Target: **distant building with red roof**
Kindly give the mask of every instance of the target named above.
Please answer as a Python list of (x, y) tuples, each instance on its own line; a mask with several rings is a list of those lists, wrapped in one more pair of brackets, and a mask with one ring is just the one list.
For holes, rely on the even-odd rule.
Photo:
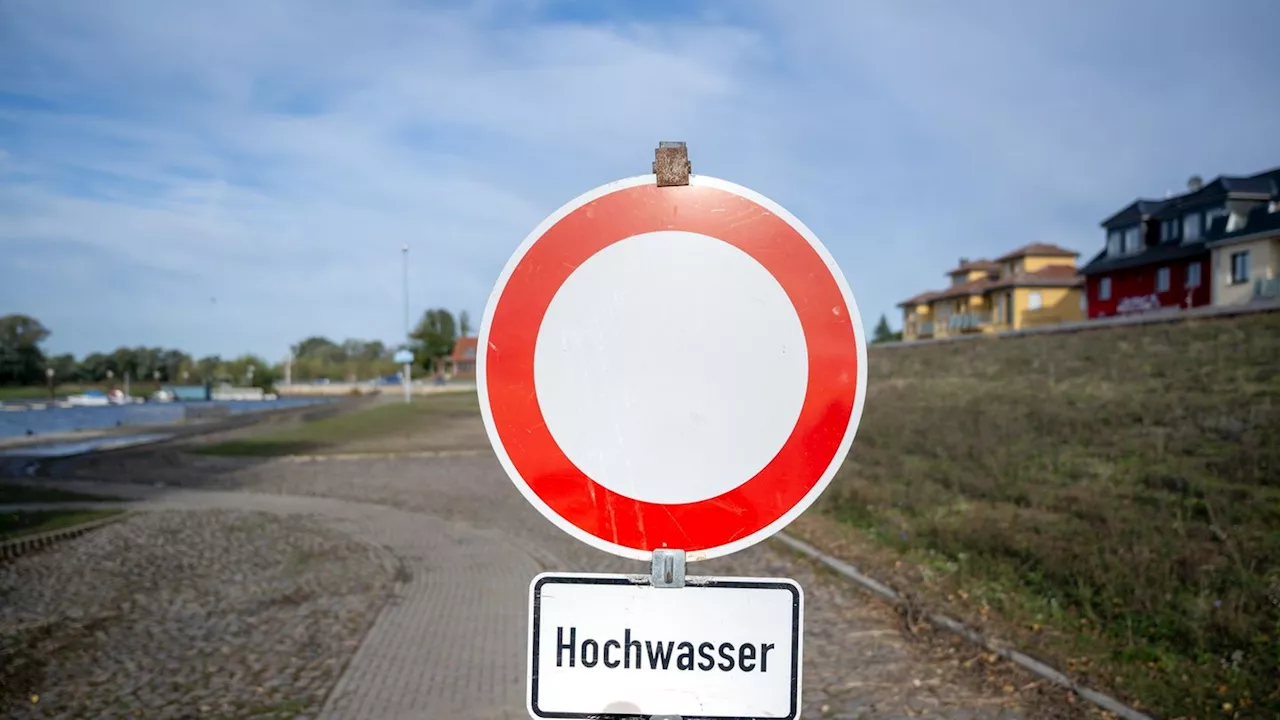
[(452, 375), (458, 378), (474, 378), (476, 373), (476, 359), (478, 348), (478, 337), (462, 337), (457, 340), (452, 353), (449, 359)]

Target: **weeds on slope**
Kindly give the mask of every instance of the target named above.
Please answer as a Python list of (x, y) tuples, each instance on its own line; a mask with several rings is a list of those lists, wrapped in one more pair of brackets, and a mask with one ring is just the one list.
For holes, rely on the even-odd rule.
[(978, 623), (994, 615), (1006, 620), (1035, 652), (1167, 717), (1280, 717), (1280, 312), (1230, 319), (872, 351), (866, 409), (852, 455), (820, 505), (825, 512), (919, 562), (921, 580), (937, 598), (961, 604)]

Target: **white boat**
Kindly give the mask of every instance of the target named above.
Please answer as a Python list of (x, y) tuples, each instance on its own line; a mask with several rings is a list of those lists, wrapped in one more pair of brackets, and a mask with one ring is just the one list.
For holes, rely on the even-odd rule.
[(66, 401), (68, 405), (75, 407), (98, 407), (107, 406), (113, 404), (107, 394), (97, 390), (90, 390), (85, 392), (67, 397)]
[(167, 389), (162, 388), (151, 395), (150, 401), (164, 403), (173, 402), (176, 398), (176, 394)]

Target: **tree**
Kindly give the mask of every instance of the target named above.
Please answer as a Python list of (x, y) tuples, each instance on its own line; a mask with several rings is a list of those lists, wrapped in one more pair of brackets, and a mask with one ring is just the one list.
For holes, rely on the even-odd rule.
[(422, 366), (429, 371), (434, 369), (438, 361), (450, 355), (458, 336), (454, 317), (448, 309), (427, 309), (411, 336), (417, 344), (417, 359)]
[(380, 341), (375, 340), (363, 343), (359, 359), (370, 362), (385, 360), (389, 354), (385, 345)]
[(472, 328), (469, 314), (466, 310), (462, 310), (459, 314), (458, 319), (459, 333), (459, 337), (471, 337)]
[(31, 384), (44, 382), (45, 359), (39, 344), (50, 335), (49, 330), (33, 317), (20, 314), (13, 314), (0, 317), (0, 384)]
[(294, 348), (294, 357), (321, 360), (332, 362), (341, 362), (346, 359), (342, 347), (327, 338), (320, 336), (313, 336), (304, 340)]
[(270, 391), (277, 378), (277, 369), (258, 356), (251, 354), (246, 354), (222, 364), (218, 374), (233, 385), (238, 386), (254, 386)]
[(109, 368), (110, 359), (104, 354), (95, 352), (88, 355), (80, 362), (76, 374), (76, 379), (83, 382), (97, 382), (106, 377), (106, 373)]
[(893, 331), (890, 327), (886, 316), (882, 314), (873, 332), (873, 336), (872, 343), (878, 343), (893, 342), (901, 339), (901, 333)]
[(216, 382), (218, 370), (223, 363), (221, 357), (217, 355), (203, 357), (195, 363), (196, 371), (200, 378), (204, 382)]
[(47, 366), (53, 369), (55, 382), (62, 383), (73, 382), (78, 379), (78, 365), (73, 355), (69, 354), (61, 354), (47, 359)]

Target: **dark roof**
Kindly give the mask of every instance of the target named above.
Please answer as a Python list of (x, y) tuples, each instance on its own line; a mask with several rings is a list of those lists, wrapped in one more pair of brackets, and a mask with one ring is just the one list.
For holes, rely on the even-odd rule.
[(1280, 234), (1280, 210), (1272, 212), (1265, 203), (1249, 212), (1244, 226), (1230, 232), (1225, 232), (1226, 218), (1217, 218), (1212, 229), (1218, 230), (1219, 224), (1223, 225), (1221, 232), (1209, 233), (1207, 244), (1210, 247), (1229, 244), (1240, 239), (1266, 233)]
[(1165, 243), (1153, 246), (1140, 253), (1112, 258), (1106, 256), (1105, 250), (1079, 271), (1081, 275), (1091, 275), (1154, 264), (1172, 262), (1205, 254), (1209, 251), (1204, 240), (1189, 244), (1173, 243)]
[(1032, 243), (997, 258), (997, 263), (1029, 256), (1058, 257), (1065, 257), (1076, 258), (1080, 253), (1047, 243)]
[(1102, 227), (1110, 229), (1116, 227), (1122, 227), (1134, 224), (1158, 212), (1166, 206), (1169, 201), (1138, 199), (1101, 223)]
[(954, 275), (959, 273), (973, 271), (994, 272), (998, 271), (1000, 266), (997, 262), (984, 259), (976, 260), (962, 260), (960, 264), (954, 269), (947, 272), (946, 275)]
[[(1185, 210), (1230, 199), (1263, 201), (1280, 197), (1280, 167), (1248, 176), (1221, 176), (1193, 192), (1189, 192), (1161, 201), (1139, 200), (1102, 223), (1107, 229), (1130, 225), (1145, 218), (1164, 219), (1176, 217)], [(1266, 218), (1266, 202), (1260, 202), (1259, 207), (1250, 212), (1245, 227), (1226, 233), (1227, 216), (1219, 216), (1205, 229), (1201, 240), (1186, 244), (1176, 239), (1155, 244), (1136, 254), (1109, 258), (1105, 248), (1080, 270), (1081, 274), (1090, 275), (1146, 265), (1170, 262), (1194, 257), (1207, 252), (1209, 244), (1216, 244), (1223, 240), (1264, 231), (1273, 220)]]
[(1075, 267), (1066, 265), (1050, 265), (1033, 272), (1024, 272), (990, 282), (988, 289), (999, 289), (1009, 287), (1075, 287), (1083, 284), (1084, 280)]
[(1247, 176), (1220, 176), (1196, 190), (1182, 193), (1163, 200), (1139, 199), (1102, 222), (1100, 226), (1110, 229), (1128, 226), (1150, 217), (1161, 219), (1179, 214), (1186, 209), (1199, 206), (1231, 197), (1266, 199), (1280, 194), (1280, 167)]

